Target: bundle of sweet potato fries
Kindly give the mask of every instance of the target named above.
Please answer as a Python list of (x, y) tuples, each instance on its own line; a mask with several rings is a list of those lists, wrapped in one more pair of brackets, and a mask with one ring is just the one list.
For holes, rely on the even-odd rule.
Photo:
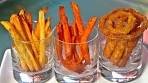
[(85, 26), (84, 24), (80, 14), (80, 10), (78, 6), (75, 2), (71, 2), (71, 7), (74, 17), (72, 24), (71, 25), (68, 21), (68, 16), (67, 18), (64, 6), (60, 6), (59, 9), (59, 21), (56, 27), (57, 37), (59, 41), (56, 42), (56, 50), (58, 59), (60, 60), (64, 67), (72, 71), (80, 73), (80, 72), (84, 71), (85, 66), (91, 63), (91, 58), (90, 56), (88, 43), (87, 43), (89, 36), (91, 33), (95, 25), (97, 18), (98, 17), (93, 16), (89, 19), (87, 24)]
[(33, 22), (31, 13), (30, 12), (23, 10), (25, 9), (20, 10), (20, 12), (16, 14), (12, 14), (9, 21), (1, 21), (1, 23), (10, 34), (13, 40), (13, 49), (15, 49), (19, 58), (21, 69), (25, 71), (38, 71), (42, 69), (45, 65), (47, 62), (47, 58), (45, 54), (46, 46), (46, 39), (49, 38), (51, 30), (50, 27), (50, 18), (45, 19), (45, 15), (47, 12), (47, 8), (43, 8), (39, 10), (39, 14), (37, 22)]

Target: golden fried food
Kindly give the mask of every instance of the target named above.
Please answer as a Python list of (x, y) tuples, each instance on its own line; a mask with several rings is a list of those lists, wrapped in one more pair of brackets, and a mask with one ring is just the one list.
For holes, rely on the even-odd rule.
[[(34, 71), (38, 71), (44, 68), (46, 63), (47, 63), (47, 56), (45, 55), (45, 51), (46, 47), (45, 42), (46, 37), (48, 37), (50, 40), (49, 36), (50, 36), (51, 29), (50, 31), (50, 19), (46, 19), (45, 17), (45, 13), (48, 11), (45, 11), (45, 8), (42, 8), (39, 12), (39, 19), (37, 21), (39, 22), (33, 24), (32, 16), (29, 12), (22, 9), (19, 13), (15, 14), (12, 14), (10, 18), (10, 21), (2, 21), (0, 22), (4, 27), (10, 34), (13, 40), (13, 50), (14, 48), (16, 52), (18, 57), (20, 66), (22, 69), (22, 70), (31, 72)], [(34, 24), (37, 27), (35, 28), (34, 29)]]
[(106, 58), (110, 58), (112, 53), (113, 53), (114, 50), (116, 46), (117, 42), (117, 40), (109, 39), (107, 39), (103, 52)]
[(134, 39), (130, 41), (128, 41), (128, 42), (122, 57), (121, 58), (118, 62), (117, 65), (120, 67), (124, 67), (125, 66), (127, 62), (129, 57), (130, 57), (130, 54), (135, 46), (136, 46), (138, 39)]
[[(99, 22), (99, 27), (102, 33), (107, 37), (113, 39), (119, 38), (122, 39), (129, 39), (129, 40), (136, 37), (141, 36), (143, 31), (147, 28), (148, 24), (147, 22), (147, 18), (143, 15), (133, 9), (129, 8), (120, 8), (122, 9), (117, 9), (106, 15), (101, 17), (100, 21)], [(129, 23), (127, 22), (129, 21), (122, 21), (124, 22), (116, 21), (114, 21), (117, 22), (118, 23), (115, 23), (113, 22), (113, 26), (110, 26), (108, 22), (108, 21), (112, 21), (110, 20), (109, 19), (110, 15), (114, 14), (116, 17), (116, 13), (113, 12), (117, 12), (115, 11), (123, 11), (127, 13), (131, 13), (128, 15), (127, 14), (127, 18), (130, 14), (131, 17), (129, 18), (133, 17), (134, 16), (133, 20), (135, 17), (136, 19), (136, 21)], [(130, 32), (126, 34), (120, 34), (121, 31), (122, 33), (123, 28), (124, 28), (126, 27), (122, 27), (118, 33), (116, 33), (115, 33), (113, 29), (113, 31), (108, 28), (111, 27), (115, 29), (117, 29), (117, 31), (115, 32), (119, 31), (118, 30), (117, 27), (113, 27), (118, 24), (125, 25), (133, 25), (133, 29), (127, 32)], [(126, 29), (130, 28), (132, 27), (129, 27)], [(117, 19), (114, 19), (113, 21), (115, 20)], [(121, 17), (124, 18), (126, 17)], [(131, 15), (132, 13), (132, 16)], [(131, 24), (132, 23), (134, 24)]]
[(125, 40), (121, 40), (120, 42), (119, 40), (111, 56), (111, 60), (113, 64), (117, 64), (118, 62), (121, 58), (126, 47), (127, 43), (127, 41)]
[(125, 66), (131, 53), (133, 49), (136, 45), (139, 38), (142, 34), (144, 30), (148, 27), (148, 21), (146, 17), (133, 9), (129, 8), (119, 8), (121, 9), (117, 9), (106, 15), (101, 17), (101, 18), (99, 22), (99, 27), (101, 32), (102, 32), (106, 39), (106, 42), (103, 53), (114, 65), (121, 67)]

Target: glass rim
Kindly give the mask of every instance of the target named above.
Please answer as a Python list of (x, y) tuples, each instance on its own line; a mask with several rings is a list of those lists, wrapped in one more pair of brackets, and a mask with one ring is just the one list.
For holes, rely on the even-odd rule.
[[(99, 30), (98, 32), (97, 28), (93, 28), (95, 29), (93, 31), (96, 31), (96, 33), (93, 37), (92, 39), (91, 37), (91, 39), (84, 42), (81, 42), (71, 43), (63, 41), (54, 36), (56, 38), (54, 39), (62, 43), (67, 44), (86, 44), (91, 42), (98, 38), (99, 34)], [(92, 33), (94, 32), (91, 32), (91, 34)]]

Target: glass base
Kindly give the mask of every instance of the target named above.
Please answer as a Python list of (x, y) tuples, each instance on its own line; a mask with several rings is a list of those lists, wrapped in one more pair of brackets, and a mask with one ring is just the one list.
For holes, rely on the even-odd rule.
[(26, 72), (21, 72), (14, 69), (13, 68), (13, 73), (15, 80), (19, 83), (44, 83), (50, 79), (50, 77), (51, 79), (53, 74), (52, 73), (52, 69), (49, 69), (45, 71), (41, 71), (37, 72), (33, 73), (35, 72), (32, 73), (28, 72), (30, 73)]
[(96, 71), (94, 74), (82, 77), (76, 77), (63, 75), (59, 73), (58, 74), (55, 70), (55, 74), (56, 80), (60, 83), (94, 83), (96, 80), (98, 76)]
[(133, 80), (134, 80), (140, 76), (143, 70), (143, 66), (141, 61), (141, 65), (140, 63), (139, 66), (133, 70), (123, 71), (125, 72), (121, 71), (112, 71), (105, 67), (104, 65), (100, 64), (99, 66), (101, 73), (102, 76), (106, 79), (113, 82), (124, 83), (129, 82)]

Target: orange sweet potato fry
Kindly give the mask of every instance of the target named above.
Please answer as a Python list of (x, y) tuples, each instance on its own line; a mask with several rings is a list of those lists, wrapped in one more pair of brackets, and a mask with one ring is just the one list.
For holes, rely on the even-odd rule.
[[(83, 60), (83, 56), (80, 50), (78, 54), (77, 47), (78, 45), (75, 46), (73, 46), (74, 56), (76, 60), (77, 63), (79, 63)], [(78, 40), (79, 35), (78, 34), (77, 26), (76, 26), (75, 22), (73, 22), (72, 26), (73, 34), (73, 38), (72, 36), (73, 40), (72, 38), (73, 42), (74, 43), (78, 43), (77, 38)]]
[[(97, 17), (91, 17), (89, 21), (88, 20), (88, 25), (85, 27), (87, 27), (81, 37), (81, 40), (79, 41), (84, 42), (86, 42), (95, 24), (97, 19)], [(85, 43), (81, 45), (80, 44), (81, 51), (83, 54), (83, 56), (86, 62), (86, 64), (89, 64), (90, 62), (90, 58), (88, 45)]]
[(94, 27), (97, 20), (97, 17), (94, 16), (90, 18), (87, 25), (86, 26), (86, 30), (85, 28), (83, 35), (82, 33), (81, 42), (83, 42), (87, 41), (87, 40), (90, 34)]
[(62, 61), (63, 61), (62, 50), (63, 45), (59, 40), (63, 41), (63, 32), (61, 24), (60, 23), (56, 26), (57, 36), (58, 40), (56, 40), (56, 51), (57, 55), (56, 53), (58, 59)]
[(61, 6), (59, 7), (59, 11), (60, 23), (61, 23), (63, 27), (62, 26), (63, 30), (63, 33), (64, 41), (68, 43), (65, 43), (64, 47), (65, 45), (66, 58), (72, 59), (71, 58), (72, 56), (71, 53), (72, 48), (71, 50), (71, 45), (67, 44), (70, 43), (71, 43), (71, 39), (69, 27), (68, 23), (68, 19), (65, 13), (65, 10), (63, 6)]
[(82, 34), (84, 30), (83, 22), (80, 14), (80, 10), (78, 6), (75, 2), (71, 2), (71, 7), (73, 12), (74, 18), (76, 22), (76, 25), (80, 27), (78, 27), (79, 35), (83, 35)]
[(80, 73), (84, 71), (85, 65), (82, 65), (84, 64), (74, 62), (74, 60), (72, 59), (70, 60), (65, 60), (62, 62), (64, 66), (65, 67), (70, 70), (75, 72)]

